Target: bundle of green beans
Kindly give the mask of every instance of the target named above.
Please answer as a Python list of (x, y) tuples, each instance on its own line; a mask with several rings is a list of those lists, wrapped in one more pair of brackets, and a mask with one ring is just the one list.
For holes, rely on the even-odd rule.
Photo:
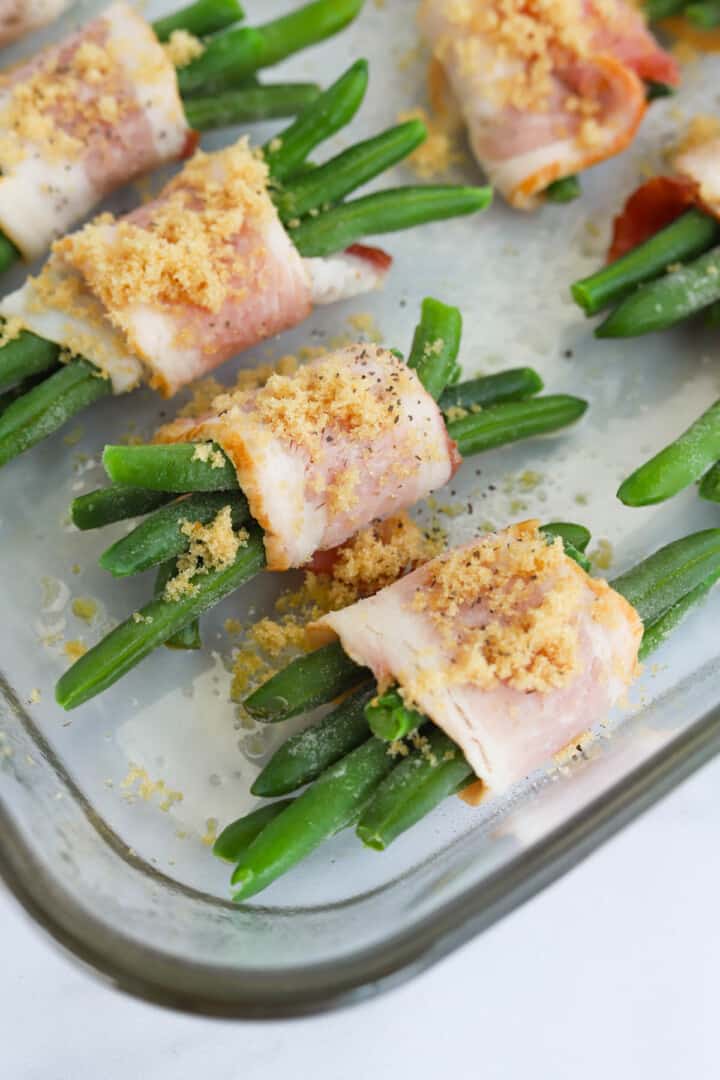
[[(692, 208), (629, 252), (591, 276), (576, 282), (571, 286), (573, 298), (587, 315), (593, 315), (610, 306), (618, 305), (594, 331), (599, 338), (632, 337), (667, 328), (704, 310), (713, 321), (720, 311), (720, 223), (712, 216), (697, 208)], [(718, 502), (717, 471), (710, 468), (720, 459), (720, 402), (715, 402), (678, 438), (632, 473), (619, 487), (618, 496), (625, 505), (637, 507), (663, 502), (692, 484), (701, 481), (701, 495)]]
[[(198, 459), (194, 444), (106, 447), (103, 463), (113, 485), (74, 500), (71, 517), (80, 529), (91, 529), (134, 516), (148, 515), (144, 521), (101, 555), (101, 566), (116, 576), (127, 576), (158, 566), (168, 568), (188, 547), (188, 537), (180, 528), (184, 521), (211, 522), (222, 507), (230, 506), (234, 528), (245, 526), (249, 535), (232, 566), (196, 577), (193, 593), (173, 602), (160, 594), (77, 661), (58, 682), (57, 701), (67, 709), (75, 708), (105, 690), (162, 643), (183, 644), (176, 635), (190, 625), (189, 640), (197, 645), (195, 619), (260, 571), (265, 564), (262, 530), (250, 520), (247, 502), (238, 488), (236, 471), (219, 447), (212, 463)], [(525, 438), (553, 432), (578, 420), (588, 407), (583, 400), (567, 395), (536, 396), (544, 385), (536, 372), (525, 367), (448, 386), (457, 375), (462, 321), (459, 311), (430, 298), (422, 304), (422, 317), (407, 361), (447, 415), (460, 408), (470, 411), (446, 424), (463, 457)]]
[[(354, 665), (337, 642), (296, 661), (245, 700), (247, 711), (264, 722), (275, 722), (333, 700), (341, 691), (353, 691), (318, 724), (293, 736), (278, 749), (252, 785), (253, 795), (276, 799), (231, 824), (218, 836), (213, 853), (235, 865), (232, 881), (235, 901), (243, 901), (260, 892), (337, 832), (352, 825), (365, 846), (382, 851), (447, 798), (470, 784), (475, 777), (463, 754), (451, 739), (421, 715), (408, 709), (394, 690), (378, 698), (369, 670)], [(636, 608), (645, 626), (640, 658), (645, 658), (660, 645), (693, 606), (702, 600), (720, 577), (720, 529), (710, 529), (669, 544), (611, 583)], [(548, 539), (560, 536), (570, 556), (580, 558), (591, 536), (581, 525), (557, 523), (543, 527)], [(414, 732), (421, 736), (400, 758), (389, 752), (388, 742)], [(278, 799), (305, 787), (297, 797)]]
[[(358, 16), (365, 0), (313, 0), (292, 13), (257, 27), (230, 28), (245, 16), (239, 0), (196, 0), (190, 5), (154, 22), (153, 28), (159, 41), (167, 42), (175, 31), (186, 31), (203, 40), (205, 48), (201, 56), (178, 70), (178, 84), (189, 126), (196, 131), (203, 132), (237, 124), (294, 116), (316, 100), (320, 92), (315, 83), (282, 83), (262, 86), (256, 79), (257, 72), (339, 32)], [(14, 244), (0, 232), (0, 273), (9, 269), (22, 257)]]
[[(426, 128), (418, 119), (403, 123), (350, 147), (323, 165), (307, 167), (307, 158), (314, 148), (347, 125), (360, 107), (368, 86), (368, 64), (362, 60), (356, 62), (327, 90), (303, 110), (294, 122), (264, 147), (277, 211), (302, 257), (326, 256), (342, 250), (368, 235), (391, 232), (484, 210), (490, 204), (492, 191), (485, 187), (439, 186), (406, 187), (382, 191), (346, 202), (345, 197), (410, 154), (427, 136)], [(87, 405), (111, 393), (110, 383), (87, 361), (77, 356), (0, 412), (0, 467), (56, 431)], [(0, 348), (0, 392), (53, 368), (58, 364), (60, 348), (26, 330)]]

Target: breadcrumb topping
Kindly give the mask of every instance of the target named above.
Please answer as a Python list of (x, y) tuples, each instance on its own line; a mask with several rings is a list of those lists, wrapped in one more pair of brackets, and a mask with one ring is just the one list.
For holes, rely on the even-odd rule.
[[(435, 58), (444, 64), (450, 53), (467, 73), (472, 73), (479, 63), (487, 63), (488, 44), (499, 61), (496, 76), (488, 86), (488, 98), (499, 107), (510, 106), (520, 110), (545, 111), (549, 108), (555, 87), (553, 77), (556, 67), (585, 57), (589, 54), (591, 26), (580, 0), (498, 0), (477, 3), (473, 0), (447, 0), (445, 16), (451, 27), (435, 44)], [(616, 13), (615, 5), (598, 0), (609, 19)], [(589, 102), (570, 96), (578, 108), (586, 108)]]
[(172, 64), (177, 68), (184, 67), (205, 53), (206, 48), (202, 41), (187, 30), (179, 29), (173, 31), (169, 39), (163, 46), (164, 52)]
[(181, 521), (180, 530), (190, 541), (188, 550), (177, 559), (178, 573), (166, 583), (163, 598), (172, 602), (196, 593), (198, 588), (194, 578), (214, 570), (221, 570), (230, 566), (235, 559), (240, 547), (247, 544), (248, 534), (246, 530), (234, 531), (232, 524), (231, 508), (227, 506), (221, 509), (211, 523), (204, 525), (199, 522)]
[(247, 224), (255, 226), (275, 213), (267, 192), (267, 165), (251, 151), (246, 138), (235, 145), (209, 155), (200, 151), (167, 186), (159, 200), (118, 221), (108, 214), (102, 215), (83, 229), (56, 242), (53, 249), (67, 265), (76, 269), (105, 308), (110, 321), (129, 336), (133, 327), (127, 310), (144, 304), (156, 310), (167, 307), (200, 308), (217, 314), (226, 302), (244, 297), (249, 271), (266, 256), (260, 236), (239, 253), (237, 241)]
[(446, 676), (455, 683), (471, 683), (483, 689), (494, 689), (501, 683), (523, 692), (548, 692), (568, 684), (577, 673), (580, 653), (579, 632), (572, 619), (582, 594), (582, 576), (566, 572), (569, 563), (560, 538), (549, 545), (534, 520), (516, 525), (502, 532), (485, 536), (474, 544), (436, 559), (425, 582), (414, 592), (413, 609), (428, 615), (453, 657)]

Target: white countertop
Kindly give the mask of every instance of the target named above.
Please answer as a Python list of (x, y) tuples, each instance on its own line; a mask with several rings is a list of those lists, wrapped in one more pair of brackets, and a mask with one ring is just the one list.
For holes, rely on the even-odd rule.
[(665, 1080), (716, 1077), (717, 974), (720, 969), (720, 847), (717, 842), (720, 764), (718, 760), (550, 889), (470, 945), (412, 983), (356, 1009), (321, 1018), (284, 1023), (236, 1024), (174, 1015), (130, 999), (104, 987), (57, 952), (5, 894), (0, 893), (4, 950), (0, 983), (2, 1058), (1, 1075), (9, 1080), (242, 1080), (273, 1080), (290, 1075), (317, 1080), (363, 1080), (390, 1077), (518, 1080), (532, 1074), (550, 1080), (599, 1080), (634, 1076)]

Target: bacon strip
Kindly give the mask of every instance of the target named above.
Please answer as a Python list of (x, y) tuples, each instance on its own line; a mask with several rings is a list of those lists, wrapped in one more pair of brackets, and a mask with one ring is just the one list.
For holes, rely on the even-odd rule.
[(337, 635), (349, 657), (371, 669), (381, 687), (397, 682), (405, 699), (446, 732), (462, 750), (476, 774), (492, 792), (502, 792), (540, 767), (603, 719), (634, 678), (643, 626), (635, 610), (603, 581), (592, 579), (564, 554), (560, 540), (548, 547), (535, 522), (525, 522), (442, 555), (370, 598), (322, 618), (312, 628), (318, 641)]
[(658, 46), (645, 26), (641, 15), (623, 0), (469, 0), (461, 4), (449, 4), (442, 0), (424, 0), (420, 14), (421, 26), (463, 112), (475, 155), (495, 186), (516, 209), (534, 209), (544, 189), (555, 180), (577, 172), (622, 151), (633, 138), (647, 107), (643, 78), (677, 84), (679, 76), (675, 61)]
[(31, 31), (48, 24), (73, 5), (76, 0), (0, 0), (0, 45), (7, 45)]
[(319, 551), (336, 548), (373, 521), (395, 514), (447, 483), (459, 462), (455, 444), (449, 439), (442, 414), (413, 371), (389, 351), (370, 345), (355, 345), (301, 368), (294, 376), (273, 375), (263, 388), (219, 396), (208, 415), (199, 421), (182, 419), (165, 426), (158, 435), (158, 442), (217, 442), (233, 462), (252, 514), (264, 529), (268, 567), (274, 571), (303, 566)]
[(44, 253), (53, 241), (94, 208), (101, 198), (119, 186), (183, 154), (189, 133), (173, 67), (149, 25), (127, 3), (115, 3), (86, 27), (0, 77), (0, 227), (28, 260)]
[(151, 384), (167, 397), (195, 379), (212, 371), (229, 357), (305, 320), (315, 304), (328, 304), (380, 287), (393, 260), (379, 249), (356, 246), (343, 253), (325, 258), (302, 259), (285, 231), (267, 191), (267, 168), (242, 139), (237, 145), (211, 155), (198, 153), (152, 202), (116, 221), (109, 214), (54, 245), (52, 256), (40, 275), (0, 302), (0, 314), (19, 317), (29, 329), (92, 361), (111, 378), (116, 394), (131, 390), (147, 373)]

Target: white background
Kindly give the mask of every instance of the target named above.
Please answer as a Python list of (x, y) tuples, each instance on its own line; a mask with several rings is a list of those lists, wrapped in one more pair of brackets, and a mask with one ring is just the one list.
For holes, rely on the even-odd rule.
[(0, 893), (3, 951), (0, 979), (0, 1075), (6, 1080), (275, 1080), (288, 1077), (318, 1080), (407, 1080), (546, 1077), (550, 1080), (606, 1080), (625, 1077), (665, 1080), (718, 1077), (717, 1036), (720, 876), (717, 815), (720, 763), (716, 761), (560, 882), (480, 938), (410, 984), (353, 1010), (309, 1020), (268, 1024), (209, 1021), (171, 1014), (107, 990), (56, 952), (5, 894)]

